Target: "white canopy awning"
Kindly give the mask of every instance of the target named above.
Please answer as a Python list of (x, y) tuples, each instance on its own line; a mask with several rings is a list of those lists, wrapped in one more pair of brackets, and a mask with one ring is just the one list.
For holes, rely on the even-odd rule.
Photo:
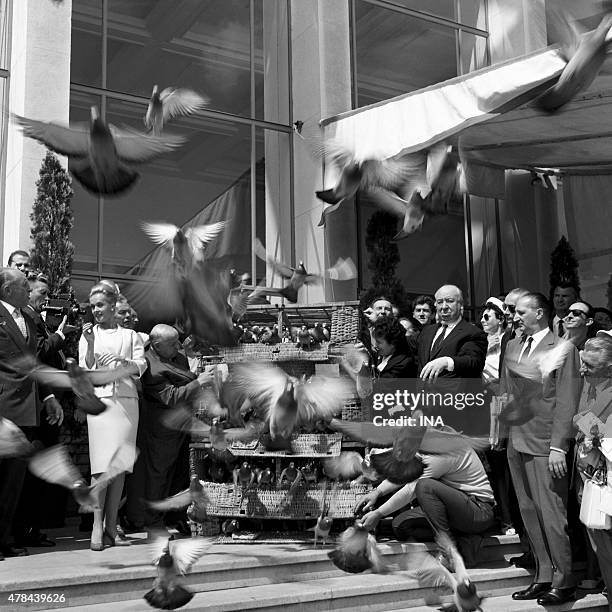
[(383, 158), (416, 152), (442, 140), (459, 141), (463, 158), (484, 166), (513, 169), (557, 168), (568, 174), (604, 174), (612, 172), (612, 77), (601, 74), (590, 88), (553, 115), (542, 111), (532, 102), (538, 94), (553, 83), (566, 64), (557, 48), (548, 48), (541, 51), (459, 77), (415, 92), (327, 119), (322, 122), (326, 137), (334, 137), (356, 153), (356, 159)]

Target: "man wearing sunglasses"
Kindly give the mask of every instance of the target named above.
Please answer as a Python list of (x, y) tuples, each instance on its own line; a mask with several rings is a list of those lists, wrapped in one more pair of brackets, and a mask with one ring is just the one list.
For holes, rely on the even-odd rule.
[(593, 325), (594, 322), (593, 309), (591, 305), (585, 302), (575, 302), (569, 308), (568, 314), (563, 320), (565, 331), (564, 338), (571, 342), (579, 350), (583, 350), (586, 340), (595, 335)]
[(555, 313), (552, 323), (552, 327), (553, 333), (559, 337), (564, 337), (565, 333), (565, 318), (569, 312), (570, 306), (578, 301), (580, 297), (578, 289), (572, 285), (567, 283), (561, 283), (554, 288), (553, 295), (553, 305)]

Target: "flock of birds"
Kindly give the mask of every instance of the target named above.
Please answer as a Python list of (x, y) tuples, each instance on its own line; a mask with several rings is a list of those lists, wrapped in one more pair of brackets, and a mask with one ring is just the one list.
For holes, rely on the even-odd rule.
[[(217, 463), (230, 467), (235, 486), (273, 485), (273, 474), (269, 467), (256, 470), (246, 461), (237, 466), (230, 449), (232, 442), (257, 440), (270, 448), (285, 447), (293, 434), (303, 428), (328, 428), (365, 443), (372, 451), (366, 459), (351, 452), (324, 461), (325, 475), (337, 486), (343, 479), (383, 477), (402, 484), (406, 466), (418, 452), (453, 452), (482, 446), (484, 442), (428, 427), (400, 428), (345, 422), (335, 419), (348, 392), (348, 379), (319, 376), (296, 378), (271, 365), (252, 363), (237, 368), (226, 382), (221, 381), (207, 403), (212, 419), (210, 426), (194, 418), (191, 405), (168, 412), (167, 426), (208, 438), (208, 452)], [(287, 281), (283, 287), (247, 287), (236, 275), (206, 260), (206, 246), (221, 235), (228, 220), (184, 230), (169, 223), (143, 223), (143, 229), (153, 242), (165, 248), (170, 262), (154, 272), (156, 278), (136, 295), (159, 306), (160, 320), (166, 316), (180, 319), (186, 332), (215, 344), (232, 345), (245, 336), (247, 329), (235, 330), (249, 303), (261, 295), (276, 295), (295, 303), (302, 286), (325, 279), (346, 280), (356, 277), (352, 260), (340, 260), (322, 274), (309, 274), (301, 261), (296, 268), (270, 257), (261, 243), (255, 242), (255, 253)], [(15, 116), (25, 135), (68, 157), (71, 175), (94, 195), (115, 196), (125, 193), (139, 179), (136, 167), (183, 146), (185, 137), (165, 133), (165, 123), (204, 107), (208, 101), (192, 90), (154, 87), (144, 118), (146, 132), (108, 124), (92, 106), (89, 124), (64, 125)], [(426, 214), (445, 210), (447, 203), (465, 191), (465, 177), (456, 143), (439, 142), (418, 153), (390, 159), (360, 159), (342, 142), (331, 140), (323, 143), (303, 133), (300, 124), (296, 130), (316, 155), (321, 155), (338, 169), (339, 178), (335, 186), (315, 193), (325, 203), (320, 223), (360, 190), (365, 190), (384, 209), (400, 217), (402, 225), (397, 241), (420, 229)], [(560, 108), (592, 83), (607, 57), (612, 14), (606, 13), (597, 29), (582, 34), (562, 15), (555, 16), (568, 62), (558, 81), (538, 98), (537, 104), (548, 113)], [(41, 478), (68, 488), (82, 507), (95, 507), (98, 489), (124, 470), (125, 449), (118, 450), (106, 475), (93, 486), (87, 485), (62, 445), (36, 452), (18, 427), (6, 419), (0, 419), (0, 457), (26, 456), (31, 471)], [(450, 590), (457, 611), (479, 611), (482, 601), (452, 540), (440, 533), (437, 540), (450, 563), (450, 567), (425, 552), (407, 554), (405, 568), (433, 593), (428, 603), (439, 604), (439, 588)], [(145, 598), (152, 607), (174, 609), (187, 604), (194, 595), (179, 580), (210, 547), (214, 540), (200, 537), (172, 542), (162, 537), (155, 545), (158, 576)], [(105, 407), (94, 394), (94, 387), (126, 376), (121, 368), (86, 372), (70, 359), (65, 372), (29, 361), (15, 366), (41, 383), (74, 391), (79, 407), (89, 414), (99, 414)], [(391, 571), (372, 535), (358, 519), (340, 537), (329, 557), (336, 566), (349, 573)], [(203, 520), (209, 500), (200, 479), (193, 476), (189, 488), (165, 500), (148, 500), (151, 507), (160, 511), (188, 507), (191, 518)], [(313, 529), (315, 541), (327, 539), (332, 526), (327, 480), (320, 514)], [(301, 469), (290, 463), (278, 483), (288, 485), (287, 500), (307, 479)], [(358, 365), (345, 365), (360, 394), (368, 393), (367, 377)], [(226, 530), (236, 529), (235, 521), (229, 521)], [(315, 334), (325, 339), (323, 327)]]

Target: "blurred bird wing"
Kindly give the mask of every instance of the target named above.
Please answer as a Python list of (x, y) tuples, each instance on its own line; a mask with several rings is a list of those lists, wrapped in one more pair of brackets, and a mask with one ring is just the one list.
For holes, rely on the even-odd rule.
[(162, 537), (158, 535), (154, 540), (152, 545), (153, 551), (152, 564), (157, 565), (165, 549), (168, 544), (168, 537)]
[(416, 154), (397, 158), (390, 158), (383, 160), (366, 160), (362, 165), (362, 170), (363, 174), (362, 183), (365, 186), (376, 185), (385, 188), (389, 188), (393, 189), (408, 182), (424, 182), (425, 166), (424, 157), (420, 154)]
[(259, 239), (257, 238), (254, 243), (254, 249), (256, 256), (266, 262), (273, 267), (274, 270), (286, 278), (291, 278), (295, 271), (295, 269), (280, 262), (268, 256), (265, 248)]
[(168, 223), (141, 222), (141, 227), (150, 239), (155, 243), (159, 245), (171, 243), (179, 230), (178, 226)]
[(568, 14), (567, 8), (556, 3), (552, 3), (547, 8), (546, 12), (547, 22), (547, 33), (550, 44), (560, 44), (564, 59), (567, 61), (576, 53), (579, 45), (581, 36), (586, 32), (585, 28), (581, 27), (577, 21), (572, 19), (572, 16)]
[(343, 451), (336, 457), (331, 457), (323, 459), (323, 470), (328, 477), (332, 479), (336, 479), (340, 478), (346, 480), (354, 478), (362, 474), (362, 459), (358, 452), (352, 451)]
[(191, 411), (183, 407), (178, 407), (171, 410), (165, 411), (162, 420), (163, 425), (169, 429), (177, 431), (191, 432), (196, 435), (208, 435), (210, 431), (211, 427), (194, 417)]
[(109, 128), (113, 137), (118, 157), (125, 162), (134, 164), (148, 161), (159, 155), (170, 151), (184, 144), (185, 138), (180, 136), (172, 135), (166, 135), (156, 136), (137, 131), (127, 127), (119, 128), (110, 124)]
[(0, 416), (0, 458), (5, 457), (19, 456), (28, 453), (33, 447), (26, 437), (22, 430), (10, 420)]
[(56, 388), (64, 388), (68, 389), (72, 388), (72, 381), (67, 371), (55, 369), (49, 366), (39, 366), (28, 372), (29, 376), (41, 384)]
[(212, 224), (192, 227), (186, 230), (185, 235), (190, 245), (192, 252), (196, 252), (204, 245), (210, 242), (216, 238), (226, 226), (226, 221), (221, 221)]
[(160, 97), (163, 107), (163, 117), (164, 121), (180, 115), (187, 115), (203, 107), (208, 104), (209, 100), (196, 92), (185, 88), (166, 88), (160, 93)]
[(439, 180), (443, 169), (452, 147), (447, 142), (440, 142), (435, 144), (428, 150), (426, 175), (429, 186), (433, 188)]
[(368, 534), (366, 545), (366, 554), (372, 565), (372, 571), (376, 573), (385, 573), (389, 571), (389, 568), (378, 546), (375, 538), (372, 534)]
[(38, 452), (29, 460), (29, 468), (32, 473), (39, 478), (48, 482), (61, 485), (68, 488), (77, 482), (83, 480), (82, 475), (72, 462), (64, 445), (57, 445), (52, 447)]
[(83, 372), (83, 376), (90, 381), (93, 386), (102, 386), (121, 379), (131, 376), (131, 374), (128, 367), (124, 366), (120, 366), (115, 368), (103, 368), (95, 370)]
[(249, 421), (249, 425), (243, 428), (229, 428), (224, 430), (223, 432), (227, 440), (232, 441), (237, 441), (248, 442), (259, 438), (264, 426), (263, 422), (256, 425), (251, 425)]
[(258, 363), (251, 363), (247, 364), (236, 364), (233, 377), (236, 383), (236, 387), (250, 397), (257, 410), (262, 409), (267, 417), (272, 407), (275, 406), (285, 389), (288, 379), (288, 375), (275, 366)]
[(436, 541), (441, 548), (448, 554), (451, 559), (455, 569), (454, 574), (455, 572), (454, 580), (459, 581), (469, 578), (462, 555), (459, 552), (456, 546), (447, 533), (443, 532), (438, 532), (436, 539)]
[(321, 419), (326, 420), (334, 416), (341, 410), (345, 400), (351, 393), (351, 386), (347, 378), (335, 378), (320, 376), (313, 376), (308, 379), (298, 381), (295, 385), (295, 396), (298, 406), (298, 414), (302, 422), (311, 423)]
[(87, 156), (89, 149), (90, 138), (89, 125), (85, 123), (74, 124), (70, 127), (51, 122), (46, 122), (30, 119), (13, 114), (14, 119), (21, 127), (25, 135), (41, 142), (56, 152), (64, 155), (75, 156)]
[(163, 500), (151, 501), (147, 501), (148, 506), (156, 510), (163, 512), (182, 508), (188, 506), (192, 500), (192, 495), (190, 489), (187, 489)]
[(417, 553), (410, 556), (408, 563), (409, 569), (414, 575), (418, 581), (420, 586), (435, 589), (447, 588), (454, 591), (455, 580), (451, 573), (436, 559), (431, 555), (427, 553)]
[(194, 563), (211, 547), (214, 542), (214, 538), (208, 538), (198, 537), (194, 538), (184, 539), (172, 542), (171, 547), (171, 553), (178, 571), (182, 574), (188, 572)]
[(560, 344), (547, 351), (534, 353), (533, 357), (538, 366), (542, 379), (546, 378), (553, 372), (559, 369), (565, 362), (569, 354), (573, 349), (573, 345), (569, 342), (561, 342)]
[(333, 280), (337, 280), (344, 281), (353, 279), (357, 277), (357, 269), (352, 259), (350, 257), (346, 259), (339, 258), (333, 266), (326, 271), (326, 276)]
[(107, 469), (97, 480), (91, 488), (94, 493), (106, 486), (119, 475), (131, 469), (140, 451), (133, 444), (124, 442), (121, 446), (119, 446), (111, 458)]

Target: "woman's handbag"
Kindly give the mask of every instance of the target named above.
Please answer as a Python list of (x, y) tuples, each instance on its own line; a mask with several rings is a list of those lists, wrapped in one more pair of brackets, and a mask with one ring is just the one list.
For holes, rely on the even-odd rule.
[(584, 483), (579, 517), (582, 523), (589, 529), (602, 529), (607, 530), (612, 528), (612, 518), (608, 512), (612, 513), (612, 507), (605, 507), (604, 499), (605, 495), (606, 485), (587, 479)]

